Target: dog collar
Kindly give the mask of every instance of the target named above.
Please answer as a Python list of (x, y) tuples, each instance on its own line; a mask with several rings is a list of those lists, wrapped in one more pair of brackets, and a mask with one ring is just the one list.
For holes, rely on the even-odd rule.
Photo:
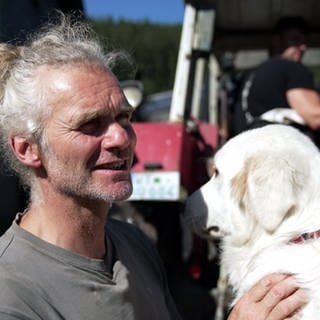
[(296, 237), (290, 240), (290, 243), (300, 244), (305, 242), (309, 240), (314, 240), (320, 238), (320, 230), (319, 230), (312, 232), (308, 233), (304, 233), (299, 236)]

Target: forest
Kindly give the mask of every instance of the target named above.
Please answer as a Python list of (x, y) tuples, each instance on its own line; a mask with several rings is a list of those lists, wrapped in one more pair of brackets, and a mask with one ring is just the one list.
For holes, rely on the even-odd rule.
[(99, 37), (108, 48), (124, 50), (128, 52), (134, 62), (133, 68), (121, 70), (118, 71), (117, 75), (120, 80), (136, 79), (142, 81), (146, 95), (162, 91), (171, 90), (173, 86), (179, 46), (181, 30), (182, 26), (178, 24), (176, 25), (154, 24), (148, 21), (136, 22), (131, 22), (122, 20), (116, 21), (111, 18), (107, 18), (102, 20), (91, 20), (90, 24)]

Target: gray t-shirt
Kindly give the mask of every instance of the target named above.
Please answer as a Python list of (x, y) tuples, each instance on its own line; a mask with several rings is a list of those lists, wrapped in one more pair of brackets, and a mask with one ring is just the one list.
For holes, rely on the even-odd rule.
[(9, 230), (0, 238), (0, 320), (6, 320), (113, 320), (175, 320), (180, 319), (168, 289), (161, 261), (151, 242), (136, 228), (129, 224), (109, 218), (106, 228), (107, 257), (103, 260), (88, 258), (52, 245), (34, 236), (18, 226), (15, 221)]

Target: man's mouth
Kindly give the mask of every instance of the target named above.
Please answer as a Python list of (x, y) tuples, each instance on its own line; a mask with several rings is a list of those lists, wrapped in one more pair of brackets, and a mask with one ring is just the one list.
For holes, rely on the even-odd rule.
[(96, 170), (127, 170), (128, 168), (128, 161), (124, 160), (120, 160), (122, 161), (117, 161), (115, 162), (98, 165), (93, 168)]

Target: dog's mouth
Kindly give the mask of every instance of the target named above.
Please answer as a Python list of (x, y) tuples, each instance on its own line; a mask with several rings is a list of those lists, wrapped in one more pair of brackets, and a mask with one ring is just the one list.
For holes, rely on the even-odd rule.
[(201, 234), (206, 238), (213, 238), (215, 239), (220, 238), (224, 235), (221, 229), (217, 226), (212, 226), (208, 228), (203, 228)]
[(212, 226), (210, 227), (206, 230), (208, 233), (220, 233), (220, 228), (217, 226)]
[(211, 226), (202, 230), (202, 234), (209, 238), (219, 239), (230, 235), (230, 232), (227, 231), (220, 227), (216, 225), (212, 226)]

